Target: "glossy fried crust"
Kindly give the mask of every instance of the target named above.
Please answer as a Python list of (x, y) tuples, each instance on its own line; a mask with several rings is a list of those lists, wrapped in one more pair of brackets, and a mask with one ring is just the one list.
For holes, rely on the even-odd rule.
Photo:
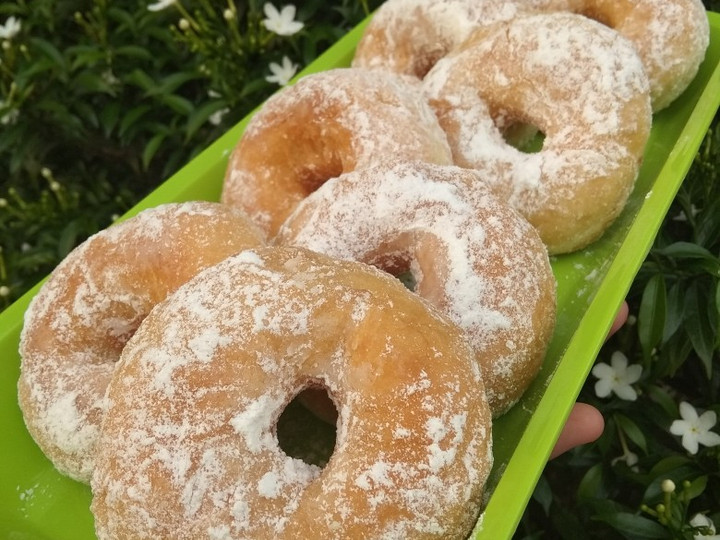
[[(622, 210), (634, 185), (649, 135), (652, 119), (648, 80), (639, 56), (630, 42), (612, 29), (583, 16), (571, 13), (551, 13), (519, 17), (509, 22), (479, 29), (460, 47), (437, 63), (423, 81), (431, 103), (448, 137), (456, 164), (480, 171), (499, 196), (521, 212), (536, 228), (552, 255), (582, 249), (600, 237)], [(535, 153), (520, 151), (505, 140), (505, 132), (517, 126), (530, 126), (545, 134), (541, 150)]]
[(302, 202), (284, 224), (275, 240), (277, 244), (301, 246), (336, 257), (373, 264), (395, 275), (412, 274), (415, 292), (429, 301), (464, 330), (482, 371), (489, 403), (495, 417), (502, 414), (517, 402), (539, 371), (554, 329), (555, 315), (555, 283), (546, 249), (536, 231), (520, 214), (491, 194), (482, 176), (474, 171), (453, 166), (440, 166), (417, 162), (396, 162), (348, 173), (328, 182)]
[[(306, 250), (290, 248), (268, 248), (243, 252), (205, 271), (153, 310), (127, 345), (108, 393), (109, 405), (102, 431), (99, 457), (92, 484), (97, 533), (100, 539), (117, 538), (466, 538), (476, 520), (483, 486), (491, 465), (491, 422), (480, 374), (460, 330), (388, 275), (362, 263), (338, 261)], [(326, 386), (339, 412), (336, 447), (324, 470), (289, 457), (279, 448), (274, 427), (287, 402), (310, 383)]]
[(446, 138), (416, 81), (390, 73), (373, 73), (363, 69), (342, 68), (306, 76), (293, 86), (283, 89), (267, 101), (252, 119), (230, 157), (222, 192), (222, 201), (245, 210), (271, 238), (297, 203), (327, 180), (345, 172), (377, 164), (388, 157), (420, 160), (443, 164), (451, 164), (451, 155)]
[(89, 483), (94, 461), (99, 428), (105, 409), (104, 394), (124, 345), (153, 306), (202, 269), (238, 251), (263, 244), (262, 234), (241, 211), (214, 203), (197, 201), (158, 206), (94, 235), (70, 253), (56, 269), (34, 298), (26, 313), (20, 341), (21, 372), (18, 384), (19, 402), (27, 428), (39, 446), (60, 472), (82, 482)]

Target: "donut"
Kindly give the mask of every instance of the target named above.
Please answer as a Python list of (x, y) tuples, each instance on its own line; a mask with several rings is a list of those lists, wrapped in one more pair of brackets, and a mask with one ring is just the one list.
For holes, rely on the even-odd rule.
[(263, 244), (261, 232), (238, 210), (215, 203), (199, 202), (171, 203), (146, 210), (89, 238), (69, 253), (42, 286), (26, 311), (20, 341), (21, 370), (18, 385), (19, 404), (28, 430), (40, 448), (60, 472), (80, 482), (89, 483), (94, 461), (96, 444), (105, 407), (104, 393), (124, 345), (153, 306), (200, 270), (244, 249)]
[(649, 80), (653, 111), (657, 112), (665, 108), (683, 92), (694, 78), (709, 46), (709, 24), (704, 4), (701, 0), (565, 0), (567, 4), (564, 9), (583, 14), (611, 27), (633, 43), (642, 61)]
[(709, 22), (702, 0), (449, 0), (387, 0), (378, 9), (365, 30), (357, 46), (352, 65), (356, 67), (379, 68), (423, 78), (434, 64), (463, 43), (477, 28), (511, 20), (522, 15), (560, 11), (567, 11), (584, 15), (612, 28), (633, 43), (642, 61), (649, 80), (653, 111), (657, 112), (665, 108), (681, 94), (695, 77), (709, 45)]
[(499, 416), (515, 404), (538, 373), (554, 329), (555, 313), (555, 283), (546, 249), (533, 227), (517, 212), (480, 187), (483, 181), (476, 172), (465, 169), (415, 162), (398, 162), (347, 173), (328, 182), (300, 203), (281, 228), (275, 240), (276, 244), (300, 246), (338, 258), (359, 261), (376, 266), (396, 276), (412, 276), (407, 280), (416, 293), (427, 300), (464, 330), (482, 372), (489, 404), (494, 416)]
[(388, 70), (422, 79), (436, 62), (460, 45), (478, 27), (510, 20), (521, 14), (544, 10), (554, 10), (566, 8), (567, 0), (387, 0), (377, 9), (358, 42), (352, 62), (353, 67)]
[[(565, 253), (581, 249), (598, 239), (621, 212), (634, 186), (650, 131), (652, 119), (648, 80), (639, 57), (631, 43), (614, 30), (583, 16), (566, 11), (517, 17), (510, 22), (478, 29), (462, 46), (436, 63), (423, 81), (431, 105), (448, 137), (456, 165), (478, 170), (501, 199), (508, 201), (535, 226), (551, 254)], [(518, 126), (530, 126), (539, 130), (544, 137), (541, 150), (535, 152), (518, 149), (505, 140), (504, 133)]]
[(242, 208), (271, 238), (297, 203), (328, 179), (355, 169), (373, 165), (390, 156), (408, 159), (418, 159), (441, 164), (450, 164), (452, 159), (446, 138), (426, 100), (418, 82), (392, 73), (370, 73), (365, 69), (339, 68), (310, 75), (272, 96), (252, 118), (230, 158), (220, 199), (225, 203)]
[[(361, 263), (338, 260), (298, 248), (268, 247), (244, 251), (197, 275), (152, 311), (123, 350), (116, 377), (111, 380), (92, 487), (92, 510), (99, 539), (296, 538), (467, 538), (477, 517), (484, 483), (492, 463), (490, 414), (481, 377), (460, 329), (386, 273)], [(324, 469), (289, 456), (280, 448), (274, 428), (284, 408), (305, 386), (321, 385), (328, 390), (339, 411), (336, 446)]]

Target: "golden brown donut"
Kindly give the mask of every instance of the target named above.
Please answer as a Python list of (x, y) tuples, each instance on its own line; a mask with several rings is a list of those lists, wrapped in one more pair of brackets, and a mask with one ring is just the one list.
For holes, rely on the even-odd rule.
[(88, 484), (93, 467), (100, 423), (105, 409), (105, 391), (124, 345), (153, 306), (200, 270), (246, 248), (262, 245), (261, 233), (241, 211), (216, 203), (198, 202), (168, 204), (152, 208), (94, 235), (72, 251), (53, 272), (32, 301), (26, 312), (20, 340), (21, 370), (18, 384), (19, 402), (28, 430), (39, 446), (61, 473)]
[(422, 78), (436, 62), (461, 44), (478, 27), (510, 20), (521, 14), (566, 8), (568, 0), (386, 0), (376, 11), (358, 43), (352, 63), (354, 67), (381, 69)]
[[(465, 539), (477, 518), (483, 486), (491, 465), (491, 422), (480, 373), (459, 329), (389, 275), (357, 262), (339, 261), (302, 249), (268, 248), (244, 251), (199, 274), (151, 312), (123, 351), (116, 377), (111, 381), (92, 487), (96, 529), (99, 539), (297, 538), (424, 538)], [(339, 411), (335, 451), (323, 469), (287, 455), (279, 446), (274, 427), (284, 408), (305, 386), (320, 384), (328, 389)]]
[(564, 0), (567, 5), (559, 8), (583, 14), (611, 27), (628, 39), (634, 44), (641, 59), (649, 79), (653, 110), (657, 112), (672, 103), (687, 87), (694, 78), (705, 55), (709, 42), (709, 24), (705, 7), (701, 0)]
[(611, 27), (632, 42), (641, 58), (649, 79), (653, 110), (657, 112), (666, 107), (684, 91), (695, 76), (709, 44), (709, 23), (702, 0), (401, 0), (387, 0), (377, 10), (358, 43), (352, 65), (356, 67), (379, 68), (422, 78), (437, 61), (461, 45), (477, 28), (511, 20), (518, 16), (545, 12), (568, 11), (584, 15)]
[[(565, 12), (516, 17), (510, 22), (479, 29), (459, 48), (438, 62), (423, 81), (432, 106), (448, 136), (456, 165), (479, 170), (501, 199), (508, 201), (536, 227), (551, 254), (570, 252), (584, 247), (599, 238), (622, 210), (634, 185), (649, 135), (652, 118), (648, 80), (639, 57), (631, 43), (612, 29), (581, 15)], [(521, 151), (505, 141), (502, 132), (518, 125), (534, 126), (544, 134), (542, 149), (534, 153)]]
[(222, 193), (222, 201), (245, 210), (271, 238), (296, 204), (328, 179), (348, 171), (373, 165), (389, 157), (423, 160), (443, 164), (451, 163), (451, 154), (445, 137), (417, 82), (391, 73), (372, 73), (362, 69), (341, 68), (306, 76), (293, 86), (285, 88), (268, 100), (251, 120), (230, 158)]
[(348, 173), (328, 182), (302, 202), (281, 228), (275, 240), (277, 244), (302, 246), (331, 256), (372, 264), (395, 275), (411, 274), (414, 279), (414, 291), (434, 305), (464, 330), (482, 371), (489, 403), (494, 416), (502, 414), (515, 404), (538, 373), (554, 329), (555, 313), (555, 282), (546, 250), (537, 233), (523, 217), (482, 188), (482, 178), (476, 172), (452, 166), (440, 166), (417, 162), (397, 162)]

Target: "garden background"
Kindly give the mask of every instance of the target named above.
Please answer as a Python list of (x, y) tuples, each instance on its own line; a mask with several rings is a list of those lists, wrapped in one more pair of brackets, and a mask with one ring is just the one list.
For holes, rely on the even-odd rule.
[[(294, 10), (264, 8), (264, 1), (214, 0), (146, 1), (20, 0), (0, 3), (0, 234), (0, 309), (8, 306), (42, 278), (79, 242), (112, 222), (216, 139), (380, 4), (378, 0), (305, 0)], [(516, 538), (698, 538), (715, 533), (712, 523), (720, 523), (720, 427), (715, 421), (720, 409), (720, 286), (720, 127), (717, 115), (628, 296), (630, 322), (607, 342), (579, 399), (599, 407), (607, 422), (600, 441), (571, 451), (548, 464), (517, 532)], [(720, 1), (703, 0), (708, 9), (720, 12)]]

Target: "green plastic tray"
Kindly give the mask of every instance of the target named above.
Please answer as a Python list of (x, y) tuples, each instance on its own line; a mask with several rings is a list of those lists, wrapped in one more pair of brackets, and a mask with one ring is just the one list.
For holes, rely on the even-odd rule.
[[(672, 106), (655, 116), (651, 136), (637, 185), (623, 213), (601, 240), (581, 252), (552, 259), (552, 264), (558, 283), (558, 325), (543, 370), (518, 405), (494, 424), (495, 465), (488, 483), (489, 501), (473, 535), (476, 539), (511, 539), (550, 453), (619, 308), (647, 252), (720, 104), (720, 15), (710, 12), (711, 44), (695, 81)], [(19, 374), (18, 340), (24, 312), (37, 287), (0, 314), (0, 538), (18, 540), (81, 540), (94, 538), (93, 519), (89, 509), (91, 497), (89, 488), (58, 474), (27, 433), (17, 403), (16, 385)], [(197, 199), (218, 200), (228, 154), (239, 138), (247, 122), (246, 118), (124, 216), (165, 202)], [(299, 75), (349, 65), (355, 46), (365, 26), (359, 25)]]

